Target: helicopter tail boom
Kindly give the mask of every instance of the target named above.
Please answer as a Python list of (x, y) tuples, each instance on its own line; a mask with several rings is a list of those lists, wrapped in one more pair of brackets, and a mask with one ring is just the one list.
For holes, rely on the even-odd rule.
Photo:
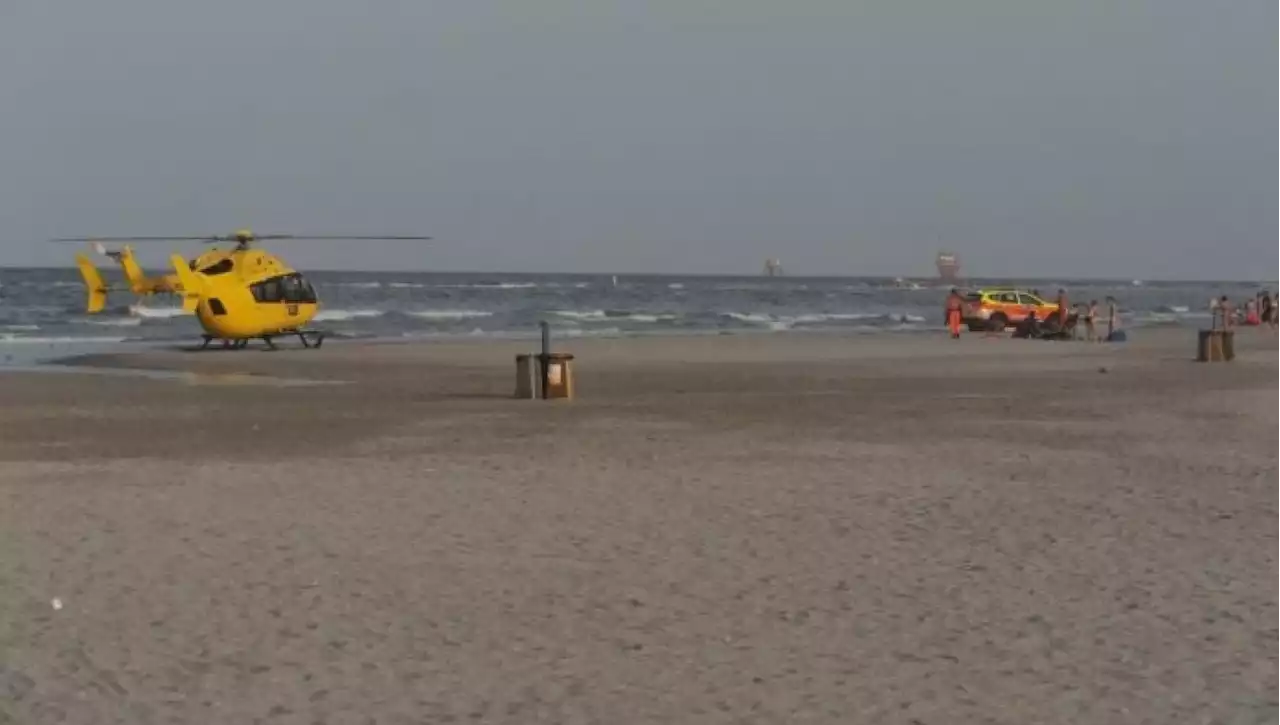
[(130, 286), (131, 291), (137, 294), (143, 294), (154, 291), (156, 286), (153, 280), (149, 280), (134, 257), (130, 248), (127, 246), (119, 252), (112, 254), (120, 266)]
[(203, 286), (199, 278), (190, 268), (181, 255), (174, 254), (170, 256), (170, 261), (175, 271), (175, 276), (181, 288), (182, 302), (182, 307), (185, 311), (194, 312), (199, 301)]
[(101, 312), (105, 307), (108, 288), (97, 269), (89, 258), (82, 254), (76, 254), (76, 260), (77, 266), (84, 282), (88, 296), (86, 307), (86, 312), (90, 314)]

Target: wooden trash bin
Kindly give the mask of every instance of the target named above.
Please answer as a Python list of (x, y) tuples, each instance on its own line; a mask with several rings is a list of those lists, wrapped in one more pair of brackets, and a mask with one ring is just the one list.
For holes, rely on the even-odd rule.
[(572, 365), (573, 355), (565, 353), (553, 353), (546, 355), (545, 371), (543, 367), (543, 356), (536, 353), (528, 353), (516, 355), (516, 374), (515, 397), (519, 399), (543, 399), (572, 398), (574, 393), (574, 383)]
[(1234, 359), (1234, 331), (1218, 329), (1204, 330), (1199, 330), (1198, 341), (1197, 360), (1201, 362), (1213, 362), (1230, 361)]
[[(541, 378), (544, 383), (541, 397), (545, 399), (572, 399), (574, 392), (574, 382), (572, 366), (574, 355), (565, 353), (551, 353), (545, 356), (545, 366)], [(540, 362), (544, 356), (539, 356)]]

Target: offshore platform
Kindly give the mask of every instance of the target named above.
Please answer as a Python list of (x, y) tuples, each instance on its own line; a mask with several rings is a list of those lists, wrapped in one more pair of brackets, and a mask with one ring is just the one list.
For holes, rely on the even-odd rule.
[(939, 251), (935, 260), (939, 278), (945, 282), (954, 282), (960, 279), (960, 265), (957, 256), (953, 253), (949, 251)]

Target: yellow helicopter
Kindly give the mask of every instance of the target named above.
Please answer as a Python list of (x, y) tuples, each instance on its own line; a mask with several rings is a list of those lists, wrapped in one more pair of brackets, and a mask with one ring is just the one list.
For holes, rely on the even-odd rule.
[[(275, 349), (273, 337), (295, 335), (306, 348), (321, 346), (325, 332), (304, 328), (318, 310), (319, 301), (311, 282), (277, 256), (253, 246), (255, 242), (271, 240), (430, 240), (423, 236), (384, 236), (256, 234), (246, 228), (229, 235), (194, 237), (82, 237), (53, 239), (57, 242), (93, 242), (97, 251), (119, 263), (132, 293), (139, 295), (166, 293), (181, 296), (183, 309), (195, 314), (204, 331), (202, 349), (217, 339), (226, 347), (242, 349), (254, 338), (263, 340), (268, 348)], [(229, 249), (214, 248), (188, 261), (176, 253), (169, 258), (175, 273), (152, 277), (145, 275), (128, 245), (117, 251), (107, 250), (103, 242), (144, 242), (186, 240), (214, 244), (227, 242), (235, 245)], [(84, 254), (76, 254), (76, 262), (88, 292), (86, 311), (91, 314), (104, 310), (107, 292), (123, 289), (109, 287), (89, 258)]]

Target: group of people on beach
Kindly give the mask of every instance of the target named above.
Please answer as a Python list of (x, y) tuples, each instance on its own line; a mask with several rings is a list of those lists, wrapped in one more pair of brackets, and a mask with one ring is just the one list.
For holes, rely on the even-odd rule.
[(1272, 296), (1269, 291), (1264, 290), (1257, 293), (1253, 298), (1245, 300), (1239, 307), (1225, 295), (1210, 301), (1210, 311), (1213, 316), (1213, 329), (1232, 329), (1238, 325), (1267, 327), (1276, 333), (1280, 315)]
[[(1120, 321), (1118, 300), (1110, 295), (1105, 298), (1105, 319), (1097, 299), (1092, 299), (1087, 305), (1081, 302), (1071, 306), (1064, 289), (1059, 289), (1055, 302), (1057, 309), (1048, 319), (1050, 324), (1057, 328), (1062, 336), (1075, 340), (1081, 339), (1080, 323), (1083, 323), (1084, 331), (1083, 339), (1089, 342), (1113, 341), (1117, 339)], [(1029, 329), (1025, 331), (1025, 337), (1036, 337), (1043, 322), (1036, 320), (1036, 315), (1033, 310), (1023, 322)], [(1106, 335), (1099, 334), (1099, 324), (1105, 324)]]

